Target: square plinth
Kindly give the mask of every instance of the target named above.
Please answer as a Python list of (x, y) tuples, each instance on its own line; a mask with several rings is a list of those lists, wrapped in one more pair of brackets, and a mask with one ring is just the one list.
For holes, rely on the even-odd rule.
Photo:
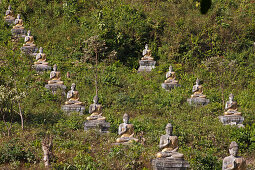
[(68, 115), (70, 115), (70, 113), (75, 112), (79, 112), (81, 116), (82, 114), (83, 116), (83, 114), (85, 110), (85, 106), (72, 104), (70, 105), (65, 105), (61, 106), (61, 109)]
[(34, 53), (39, 49), (35, 46), (23, 46), (22, 48), (21, 46), (21, 51), (26, 54), (33, 54)]
[(139, 62), (140, 66), (138, 70), (138, 72), (149, 72), (153, 69), (155, 68), (156, 61), (152, 60), (140, 60)]
[(51, 70), (51, 67), (47, 65), (39, 64), (35, 64), (37, 65), (33, 65), (33, 67), (37, 72), (41, 72), (49, 70)]
[(13, 17), (11, 18), (6, 18), (5, 21), (8, 25), (10, 25), (14, 24), (15, 18)]
[(109, 133), (110, 123), (105, 121), (106, 120), (87, 120), (84, 124), (84, 130), (86, 131), (92, 129), (96, 129), (100, 131), (98, 132), (105, 133)]
[(178, 159), (162, 158), (157, 158), (152, 160), (152, 164), (153, 170), (185, 170), (189, 168), (190, 166), (188, 162), (183, 159)]
[(168, 83), (163, 83), (162, 82), (161, 87), (168, 91), (176, 87), (180, 87), (180, 84)]
[(191, 105), (197, 106), (198, 105), (203, 105), (201, 106), (206, 105), (210, 102), (210, 100), (205, 98), (193, 97), (195, 98), (191, 98), (187, 99), (187, 102)]
[(21, 37), (25, 37), (26, 35), (26, 30), (22, 28), (13, 28), (11, 31), (13, 36)]
[(244, 117), (243, 117), (239, 115), (225, 115), (223, 116), (219, 116), (220, 121), (225, 125), (235, 125), (239, 127), (244, 127), (243, 125)]
[(65, 95), (66, 86), (61, 84), (46, 84), (45, 87), (46, 88), (52, 91), (53, 94), (55, 94), (58, 88), (59, 89), (60, 89), (64, 92), (61, 94)]

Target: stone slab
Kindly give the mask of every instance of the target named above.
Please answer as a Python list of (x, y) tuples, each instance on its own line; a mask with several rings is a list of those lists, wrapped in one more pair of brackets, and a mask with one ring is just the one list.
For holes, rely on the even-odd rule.
[(149, 72), (153, 69), (155, 68), (156, 61), (150, 60), (141, 60), (139, 61), (140, 67), (138, 69), (138, 73), (141, 72)]
[(106, 120), (87, 120), (84, 124), (84, 130), (86, 131), (90, 129), (97, 129), (100, 131), (98, 132), (105, 133), (109, 133), (110, 123), (105, 121)]
[(47, 65), (39, 64), (35, 64), (37, 65), (33, 65), (33, 67), (37, 72), (41, 72), (51, 70), (51, 67)]
[(62, 105), (61, 108), (66, 114), (67, 112), (67, 115), (70, 115), (70, 113), (75, 112), (79, 112), (81, 116), (82, 114), (83, 116), (83, 114), (85, 110), (85, 106), (72, 104), (73, 105)]
[(11, 30), (12, 34), (13, 35), (19, 37), (25, 37), (26, 35), (26, 30), (24, 29), (14, 29), (14, 28)]
[(35, 46), (23, 46), (22, 48), (21, 46), (21, 51), (26, 54), (33, 54), (34, 53), (39, 49)]
[(244, 119), (245, 118), (239, 115), (225, 115), (223, 116), (219, 116), (220, 121), (225, 125), (237, 125), (239, 127), (244, 127), (243, 123)]
[(13, 17), (14, 18), (6, 19), (5, 18), (5, 22), (9, 25), (10, 25), (14, 24), (15, 18)]
[(190, 166), (188, 162), (182, 159), (178, 159), (162, 158), (157, 158), (152, 160), (152, 164), (153, 170), (187, 170)]
[(187, 99), (187, 102), (191, 105), (197, 106), (198, 105), (203, 105), (201, 106), (206, 105), (210, 102), (210, 100), (205, 98), (193, 97), (195, 98), (191, 98)]
[(170, 90), (176, 87), (180, 87), (181, 85), (180, 84), (166, 83), (162, 83), (161, 86), (163, 88), (166, 90)]
[(57, 89), (61, 89), (63, 91), (63, 95), (65, 95), (66, 86), (65, 85), (57, 84), (46, 84), (45, 87), (46, 88), (52, 91), (53, 94), (55, 94), (57, 90)]

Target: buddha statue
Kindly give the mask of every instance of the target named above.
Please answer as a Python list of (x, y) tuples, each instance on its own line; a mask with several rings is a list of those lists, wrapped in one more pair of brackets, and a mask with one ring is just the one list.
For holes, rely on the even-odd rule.
[(53, 71), (51, 71), (50, 76), (50, 81), (49, 79), (48, 84), (58, 84), (63, 85), (63, 81), (59, 80), (61, 79), (60, 74), (61, 73), (57, 71), (57, 66), (56, 63), (53, 67)]
[(159, 158), (179, 159), (183, 159), (183, 154), (177, 152), (179, 148), (178, 145), (178, 137), (172, 135), (173, 127), (169, 122), (166, 126), (166, 134), (161, 136), (160, 139), (160, 141), (159, 148), (163, 150), (162, 151), (158, 153), (157, 153), (156, 157)]
[(241, 117), (241, 112), (238, 112), (237, 109), (237, 102), (235, 101), (233, 101), (234, 95), (231, 93), (229, 96), (229, 101), (227, 101), (225, 106), (226, 112), (224, 112), (224, 115), (240, 115)]
[(4, 19), (7, 20), (13, 20), (16, 18), (13, 17), (13, 13), (11, 9), (11, 6), (9, 5), (7, 10), (6, 11)]
[(37, 65), (39, 64), (46, 65), (48, 65), (48, 62), (46, 62), (46, 55), (47, 54), (43, 53), (43, 49), (41, 46), (39, 49), (39, 53), (36, 54), (36, 59), (37, 61), (33, 63)]
[(145, 49), (143, 51), (143, 58), (142, 56), (141, 60), (153, 60), (153, 58), (151, 56), (151, 50), (149, 50), (148, 45), (147, 43), (145, 46)]
[(166, 74), (166, 79), (164, 83), (168, 83), (177, 84), (178, 82), (179, 81), (175, 80), (176, 76), (175, 77), (175, 72), (171, 71), (173, 70), (173, 68), (170, 64), (169, 70)]
[(196, 82), (196, 84), (194, 85), (192, 90), (193, 94), (192, 96), (191, 94), (191, 98), (196, 98), (197, 97), (202, 98), (206, 98), (206, 95), (203, 95), (203, 89), (201, 84), (200, 86), (200, 81), (197, 77)]
[(25, 45), (24, 43), (23, 46), (27, 46), (34, 47), (35, 46), (34, 41), (34, 40), (33, 36), (29, 35), (32, 33), (30, 32), (32, 31), (28, 30), (27, 35), (24, 40), (25, 41)]
[(16, 20), (15, 18), (13, 29), (24, 29), (23, 22), (24, 21), (20, 18), (20, 14), (18, 14)]
[(133, 137), (134, 135), (134, 128), (133, 124), (130, 124), (129, 121), (129, 115), (125, 113), (123, 117), (123, 123), (119, 125), (118, 134), (122, 136), (119, 138), (117, 138), (116, 142), (119, 143), (131, 143), (133, 141), (138, 142), (138, 139), (137, 139)]
[(224, 158), (223, 161), (222, 170), (246, 170), (246, 162), (244, 158), (237, 156), (238, 152), (238, 145), (237, 143), (233, 141), (233, 143), (232, 141), (229, 147), (229, 150), (230, 156)]
[(97, 95), (93, 98), (93, 101), (94, 103), (90, 105), (89, 109), (89, 113), (91, 114), (88, 118), (87, 116), (87, 120), (105, 120), (106, 118), (102, 116), (102, 105), (97, 103), (99, 102), (98, 101), (99, 99)]
[(79, 95), (78, 91), (75, 90), (76, 85), (75, 84), (74, 82), (71, 86), (71, 90), (67, 92), (67, 102), (66, 100), (65, 105), (71, 105), (73, 104), (78, 105), (82, 105), (83, 103), (79, 101)]

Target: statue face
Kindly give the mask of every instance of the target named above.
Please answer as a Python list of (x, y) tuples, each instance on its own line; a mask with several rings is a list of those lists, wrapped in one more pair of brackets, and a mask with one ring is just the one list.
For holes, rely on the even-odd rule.
[(123, 121), (126, 125), (127, 123), (128, 125), (129, 119), (128, 117), (124, 117), (123, 120)]
[(238, 152), (238, 147), (234, 147), (230, 149), (229, 148), (229, 152), (232, 156), (236, 157)]
[(20, 19), (20, 14), (18, 14), (17, 17), (17, 19)]
[(54, 72), (55, 71), (57, 71), (57, 66), (55, 64), (53, 67)]
[(171, 127), (166, 127), (166, 134), (168, 135), (172, 135), (173, 128)]
[(95, 104), (98, 104), (98, 100), (99, 100), (97, 96), (94, 96), (93, 101)]
[(30, 29), (27, 33), (28, 36), (30, 36), (30, 32), (31, 34)]
[(145, 47), (145, 49), (148, 49), (148, 44), (146, 44)]
[(71, 90), (75, 90), (75, 84), (72, 84), (71, 89)]
[(11, 6), (9, 4), (8, 9), (9, 10), (11, 10)]
[(39, 53), (43, 53), (43, 48), (41, 46), (39, 49)]

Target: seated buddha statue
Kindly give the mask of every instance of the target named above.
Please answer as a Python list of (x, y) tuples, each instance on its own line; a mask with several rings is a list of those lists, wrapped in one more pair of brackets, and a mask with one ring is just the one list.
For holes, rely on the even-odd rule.
[(16, 29), (24, 29), (23, 22), (24, 21), (20, 18), (20, 14), (18, 14), (16, 19), (15, 19), (13, 28)]
[(90, 105), (89, 109), (89, 113), (91, 114), (88, 118), (87, 116), (87, 120), (105, 120), (106, 118), (102, 116), (102, 105), (97, 103), (99, 102), (98, 101), (99, 99), (97, 95), (93, 98), (93, 101), (94, 103)]
[(78, 105), (82, 105), (83, 103), (79, 101), (79, 95), (78, 91), (75, 90), (75, 89), (76, 86), (74, 82), (71, 86), (71, 90), (67, 92), (67, 102), (66, 100), (65, 105), (69, 105), (73, 104)]
[(61, 79), (60, 74), (61, 73), (57, 71), (57, 66), (56, 63), (53, 67), (53, 71), (51, 71), (50, 76), (50, 81), (49, 79), (48, 84), (58, 84), (63, 85), (63, 81), (59, 80)]
[(8, 20), (15, 19), (13, 16), (13, 13), (11, 9), (11, 6), (9, 5), (7, 10), (6, 11), (4, 19), (10, 19)]
[(143, 58), (142, 56), (141, 60), (153, 60), (153, 58), (151, 56), (151, 50), (148, 49), (148, 43), (147, 45), (146, 43), (145, 48), (143, 51)]
[(130, 124), (129, 121), (129, 115), (125, 113), (123, 117), (123, 123), (119, 125), (118, 134), (121, 135), (119, 138), (117, 138), (116, 142), (119, 143), (131, 143), (133, 141), (138, 142), (138, 139), (133, 137), (134, 135), (134, 128), (133, 124)]
[(34, 41), (34, 39), (32, 35), (31, 37), (31, 32), (32, 31), (28, 30), (27, 35), (24, 40), (25, 42), (26, 43), (22, 45), (25, 46), (35, 46)]
[(223, 161), (222, 170), (246, 170), (246, 163), (245, 159), (239, 156), (237, 156), (238, 152), (238, 145), (237, 143), (233, 141), (233, 143), (232, 141), (229, 147), (229, 150), (230, 156), (224, 158)]
[(166, 74), (166, 78), (165, 83), (170, 83), (177, 84), (178, 82), (179, 81), (175, 80), (176, 76), (175, 77), (175, 72), (172, 71), (173, 69), (171, 65), (170, 64), (169, 70)]
[(226, 112), (224, 112), (224, 115), (241, 115), (241, 112), (238, 112), (237, 109), (237, 102), (235, 101), (233, 101), (234, 96), (233, 96), (232, 92), (229, 96), (229, 101), (227, 101), (225, 106)]
[(159, 148), (163, 150), (162, 151), (158, 153), (157, 153), (156, 157), (159, 158), (179, 159), (183, 159), (183, 154), (177, 152), (179, 148), (178, 145), (178, 137), (172, 135), (173, 127), (170, 123), (166, 125), (166, 134), (161, 136), (160, 139), (160, 141)]
[(43, 53), (43, 49), (41, 46), (39, 49), (39, 53), (36, 54), (36, 59), (37, 61), (33, 63), (37, 65), (39, 64), (46, 65), (48, 65), (48, 62), (46, 62), (46, 55), (47, 54)]
[(200, 81), (197, 77), (196, 82), (196, 84), (194, 85), (192, 90), (193, 94), (192, 96), (191, 94), (191, 98), (199, 97), (202, 98), (206, 98), (206, 95), (203, 95), (203, 89), (201, 84), (200, 86)]

